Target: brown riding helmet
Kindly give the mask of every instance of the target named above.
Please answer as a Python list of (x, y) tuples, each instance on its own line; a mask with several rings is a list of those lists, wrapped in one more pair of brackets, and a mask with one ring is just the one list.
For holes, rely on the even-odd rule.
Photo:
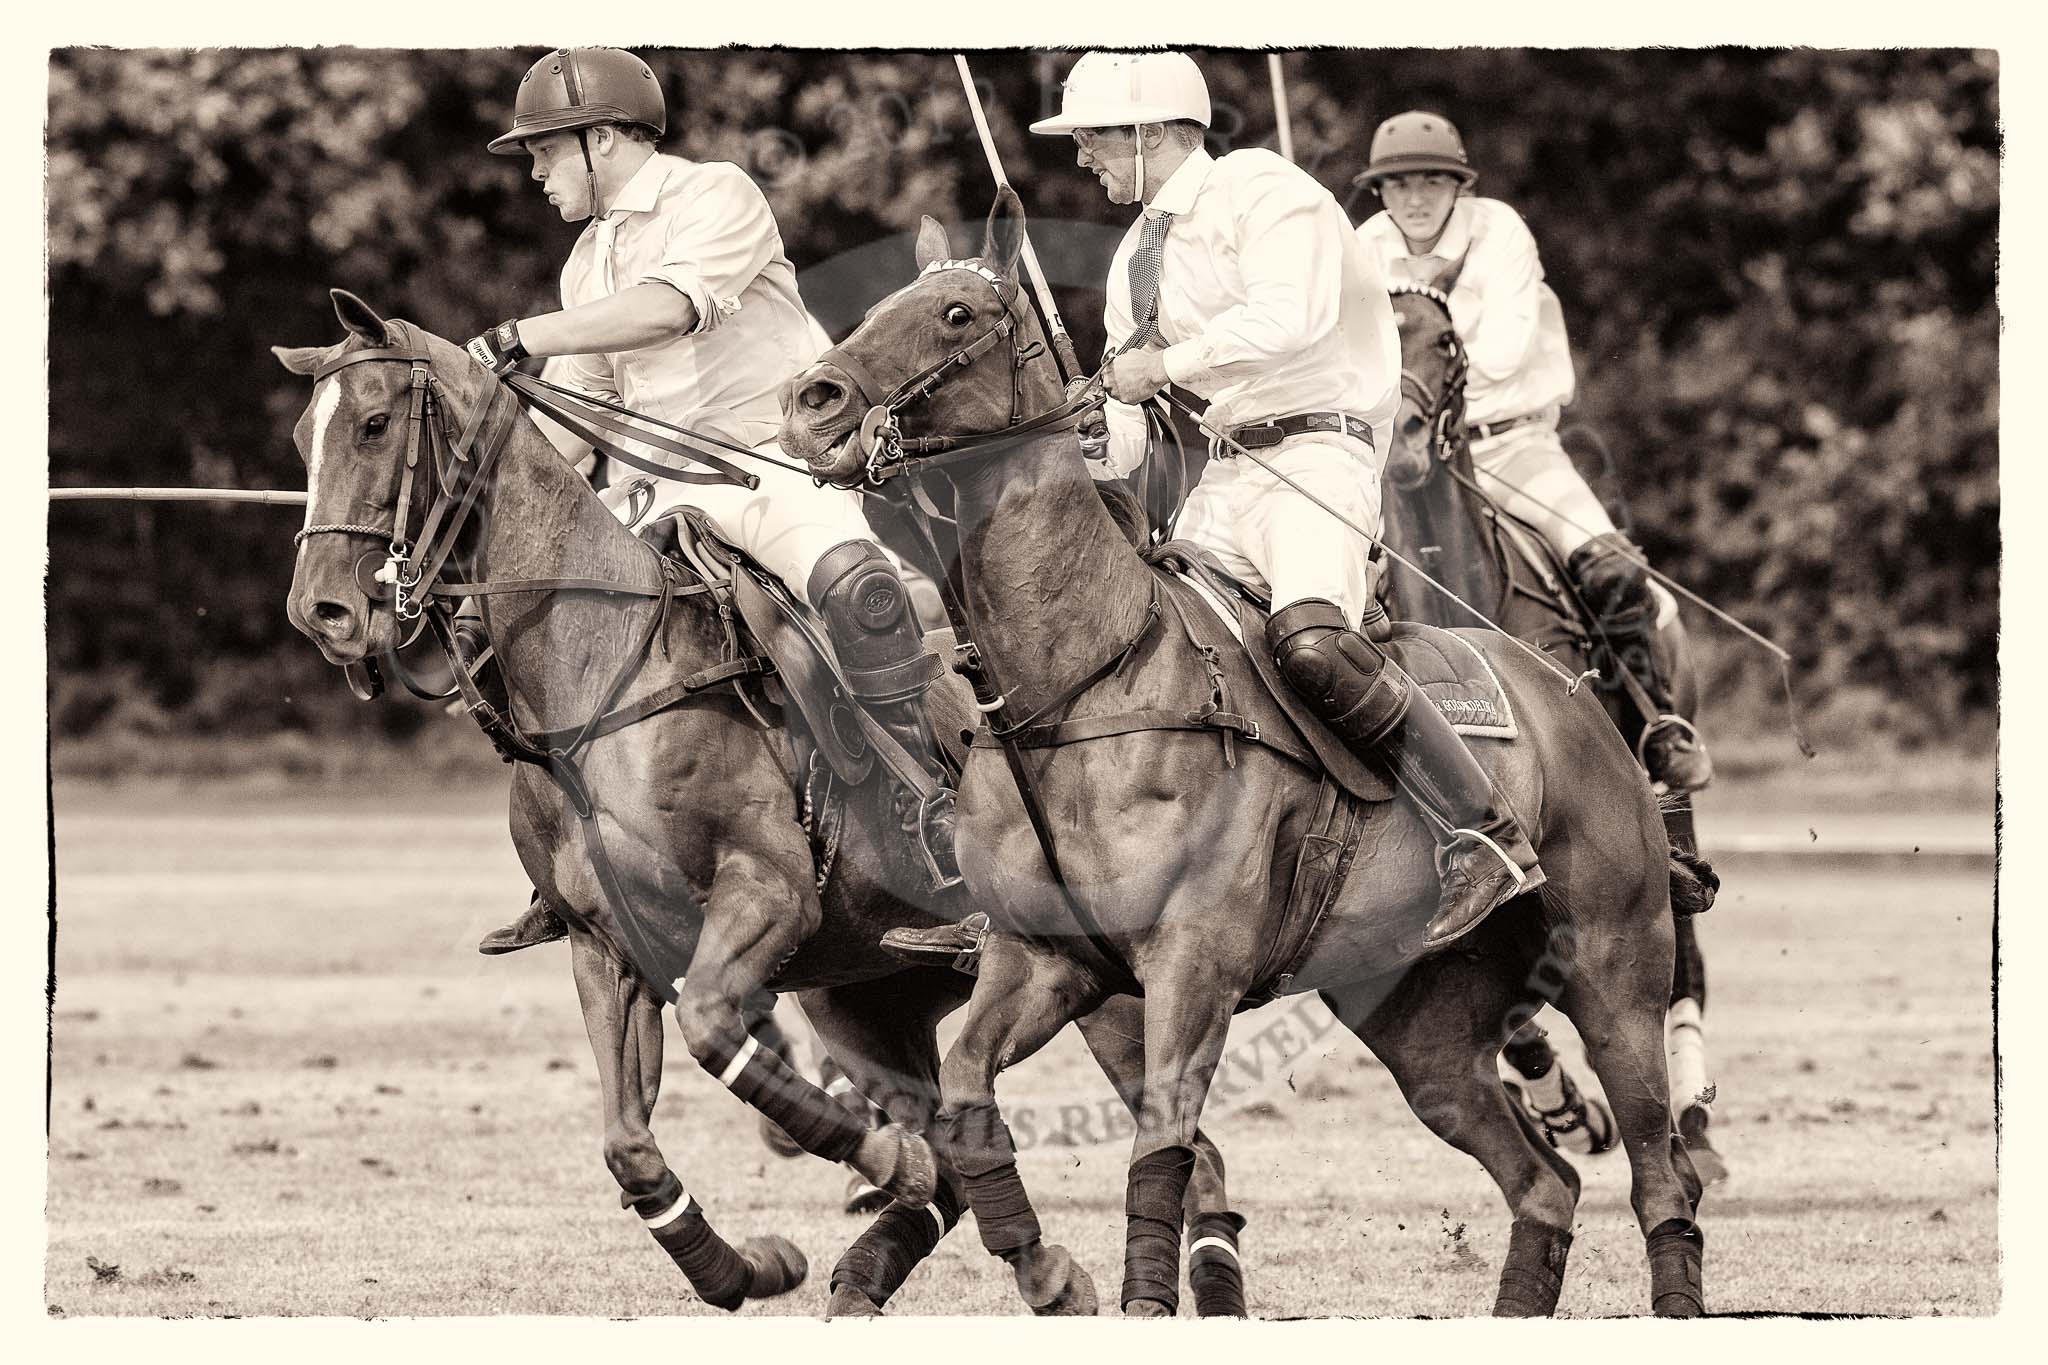
[(586, 129), (603, 124), (640, 125), (660, 137), (666, 130), (666, 105), (661, 83), (642, 59), (620, 48), (562, 48), (537, 61), (523, 77), (516, 98), (512, 128), (487, 144), (491, 154), (519, 155), (526, 140), (550, 133)]
[(1413, 172), (1443, 172), (1455, 175), (1466, 188), (1477, 180), (1478, 172), (1471, 167), (1458, 130), (1446, 117), (1425, 111), (1410, 111), (1385, 120), (1378, 128), (1371, 143), (1368, 166), (1353, 183), (1375, 188), (1384, 177)]

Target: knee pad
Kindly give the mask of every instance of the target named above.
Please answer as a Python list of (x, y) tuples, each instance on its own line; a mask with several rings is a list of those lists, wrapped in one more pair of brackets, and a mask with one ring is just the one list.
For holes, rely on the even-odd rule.
[(910, 604), (909, 594), (894, 566), (871, 541), (847, 541), (828, 551), (814, 566), (807, 588), (808, 597), (824, 617), (835, 648), (855, 690), (864, 701), (901, 700), (921, 693), (941, 674), (939, 659), (925, 649)]
[(1341, 609), (1321, 599), (1309, 599), (1276, 612), (1267, 623), (1267, 642), (1282, 676), (1316, 715), (1347, 732), (1361, 724), (1376, 732), (1398, 720), (1405, 709), (1406, 691), (1387, 670), (1387, 657), (1372, 640), (1348, 627)]

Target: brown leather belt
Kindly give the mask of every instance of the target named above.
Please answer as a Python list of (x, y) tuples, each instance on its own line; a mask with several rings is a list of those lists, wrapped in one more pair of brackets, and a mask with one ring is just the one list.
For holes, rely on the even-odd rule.
[(1363, 441), (1370, 447), (1374, 446), (1370, 426), (1358, 418), (1335, 412), (1314, 412), (1280, 417), (1267, 422), (1233, 428), (1227, 432), (1229, 438), (1248, 450), (1266, 449), (1279, 444), (1290, 437), (1317, 432), (1348, 435)]
[(1552, 415), (1546, 410), (1494, 422), (1469, 424), (1466, 429), (1469, 439), (1477, 441), (1487, 440), (1511, 430), (1545, 420)]

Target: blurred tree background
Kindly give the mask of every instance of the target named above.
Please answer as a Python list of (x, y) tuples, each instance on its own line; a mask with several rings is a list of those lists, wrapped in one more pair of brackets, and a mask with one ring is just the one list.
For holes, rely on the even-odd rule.
[[(1628, 501), (1631, 528), (1658, 565), (1790, 647), (1817, 735), (1986, 742), (1995, 724), (1998, 611), (1997, 311), (1998, 132), (1996, 55), (1953, 51), (1465, 51), (1311, 51), (1286, 57), (1297, 157), (1362, 221), (1378, 204), (1352, 184), (1378, 120), (1412, 106), (1439, 109), (1460, 124), (1487, 193), (1516, 205), (1533, 227), (1572, 332), (1581, 385), (1567, 440), (1614, 457), (1595, 485)], [(552, 308), (557, 269), (574, 238), (525, 179), (525, 160), (484, 154), (535, 51), (413, 51), (329, 50), (59, 51), (51, 58), (47, 145), (51, 483), (304, 487), (289, 432), (308, 394), (266, 348), (335, 340), (330, 284), (458, 340), (504, 317)], [(304, 743), (415, 732), (434, 712), (405, 703), (359, 708), (283, 614), (295, 516), (270, 508), (66, 503), (51, 511), (49, 629), (53, 737), (118, 736), (142, 762), (165, 737), (281, 732)], [(907, 234), (925, 212), (957, 224), (984, 213), (992, 188), (948, 55), (732, 50), (645, 53), (671, 97), (669, 151), (743, 165), (767, 191), (811, 306), (836, 335), (909, 273)], [(1099, 352), (1099, 280), (1129, 210), (1108, 205), (1062, 139), (1028, 137), (1023, 125), (1055, 107), (1069, 55), (1010, 51), (975, 55), (990, 119), (1085, 359)], [(1275, 144), (1275, 118), (1262, 54), (1200, 53), (1217, 108), (1210, 149)], [(1695, 613), (1722, 724), (1776, 725), (1774, 668)]]

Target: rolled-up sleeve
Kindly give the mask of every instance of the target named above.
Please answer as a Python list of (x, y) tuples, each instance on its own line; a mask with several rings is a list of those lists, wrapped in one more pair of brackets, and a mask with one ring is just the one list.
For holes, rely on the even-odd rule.
[(1519, 215), (1501, 205), (1502, 211), (1488, 214), (1451, 298), (1453, 319), (1475, 374), (1490, 382), (1506, 382), (1521, 370), (1536, 336), (1541, 312), (1543, 275), (1535, 240)]
[(1307, 348), (1338, 324), (1342, 290), (1342, 256), (1338, 249), (1351, 227), (1326, 191), (1275, 154), (1260, 158), (1246, 151), (1248, 173), (1230, 186), (1245, 300), (1219, 313), (1196, 335), (1168, 348), (1163, 356), (1167, 376), (1179, 385), (1208, 387), (1230, 381)]
[(768, 202), (751, 180), (736, 166), (718, 164), (704, 167), (701, 179), (667, 211), (661, 259), (632, 282), (668, 284), (692, 300), (697, 314), (696, 332), (709, 331), (740, 310), (743, 291), (780, 251), (780, 235)]

